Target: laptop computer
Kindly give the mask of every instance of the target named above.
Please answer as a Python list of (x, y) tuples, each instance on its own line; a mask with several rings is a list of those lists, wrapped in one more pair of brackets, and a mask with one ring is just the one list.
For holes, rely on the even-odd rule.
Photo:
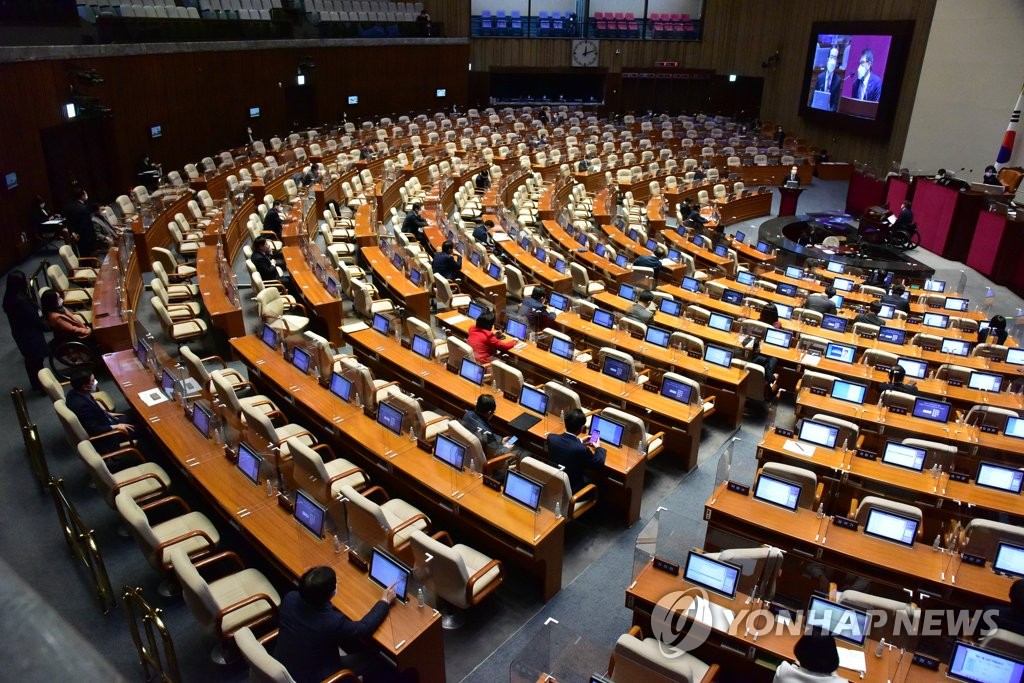
[(993, 562), (993, 570), (999, 573), (1007, 574), (1019, 577), (1024, 577), (1024, 547), (1004, 542), (999, 542), (996, 556)]

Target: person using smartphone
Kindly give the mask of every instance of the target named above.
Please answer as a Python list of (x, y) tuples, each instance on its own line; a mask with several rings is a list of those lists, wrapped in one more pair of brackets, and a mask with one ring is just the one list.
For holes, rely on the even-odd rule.
[(571, 487), (574, 493), (589, 483), (585, 470), (603, 467), (607, 450), (600, 446), (597, 432), (592, 433), (586, 443), (580, 437), (586, 424), (586, 417), (581, 409), (572, 409), (564, 414), (565, 432), (561, 434), (549, 434), (547, 438), (547, 448), (548, 458), (555, 464), (561, 466), (569, 477)]

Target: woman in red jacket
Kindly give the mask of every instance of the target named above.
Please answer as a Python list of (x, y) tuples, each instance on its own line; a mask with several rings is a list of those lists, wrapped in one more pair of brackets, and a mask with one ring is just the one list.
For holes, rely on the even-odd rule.
[(511, 350), (516, 343), (514, 339), (502, 340), (493, 330), (495, 319), (494, 312), (485, 310), (477, 319), (474, 326), (469, 329), (467, 342), (474, 351), (476, 361), (483, 365), (488, 365), (493, 361), (495, 352)]

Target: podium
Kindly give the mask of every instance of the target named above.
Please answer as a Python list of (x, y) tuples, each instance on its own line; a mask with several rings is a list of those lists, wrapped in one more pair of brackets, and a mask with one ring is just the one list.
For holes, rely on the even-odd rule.
[(780, 206), (778, 216), (782, 217), (795, 215), (798, 201), (800, 195), (804, 190), (799, 187), (788, 187), (784, 185), (778, 188), (780, 193)]
[(878, 102), (868, 101), (843, 96), (840, 99), (837, 109), (838, 113), (844, 114), (861, 118), (873, 119), (876, 118)]
[(963, 262), (967, 259), (982, 202), (986, 195), (971, 191), (960, 191), (953, 187), (943, 186), (930, 179), (920, 178), (915, 184), (913, 211), (920, 234), (920, 244), (926, 249), (947, 259)]
[(1024, 286), (1024, 269), (1020, 269), (1021, 261), (1020, 256), (1024, 251), (1024, 211), (1010, 215), (1007, 205), (988, 199), (985, 209), (978, 214), (967, 260), (967, 265), (988, 277), (995, 283), (1009, 286), (1019, 292)]

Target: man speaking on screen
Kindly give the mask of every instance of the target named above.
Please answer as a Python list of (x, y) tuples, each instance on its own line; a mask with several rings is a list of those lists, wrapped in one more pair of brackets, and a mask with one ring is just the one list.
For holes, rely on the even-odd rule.
[(836, 111), (839, 103), (842, 80), (835, 72), (838, 63), (839, 51), (838, 47), (832, 47), (829, 54), (825, 70), (818, 75), (815, 90), (829, 93), (829, 98), (828, 111)]
[(874, 59), (874, 55), (871, 49), (866, 49), (862, 51), (857, 70), (857, 81), (854, 86), (853, 93), (853, 97), (857, 99), (873, 102), (878, 102), (880, 97), (881, 85), (881, 79), (871, 71), (872, 66)]

